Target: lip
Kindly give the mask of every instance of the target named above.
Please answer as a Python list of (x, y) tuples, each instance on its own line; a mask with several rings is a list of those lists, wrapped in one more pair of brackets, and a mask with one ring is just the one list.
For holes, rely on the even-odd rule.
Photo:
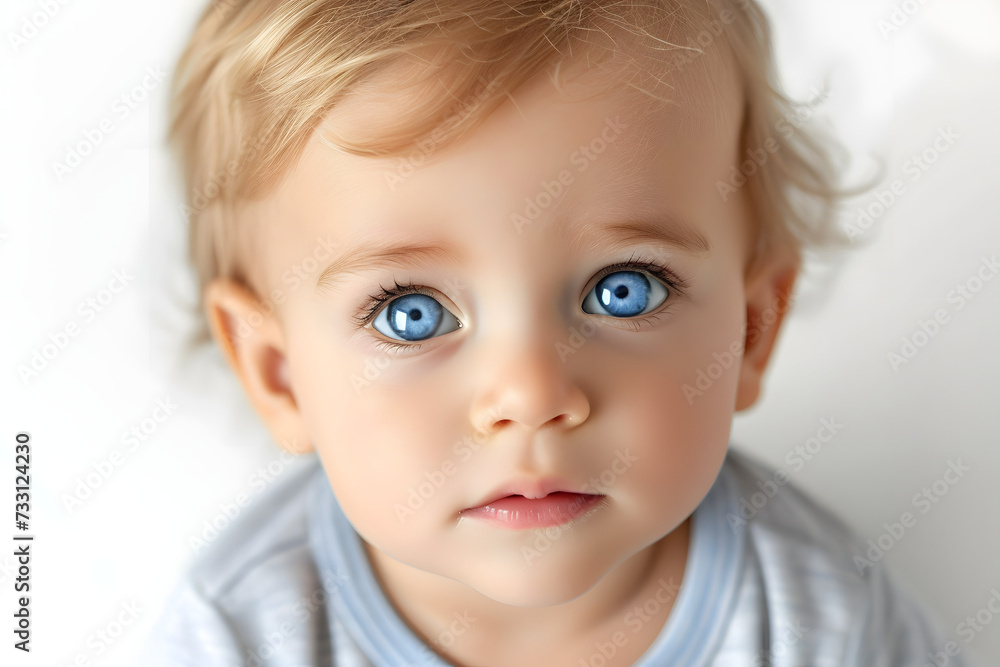
[(475, 509), (509, 496), (516, 495), (529, 499), (540, 499), (552, 493), (563, 492), (585, 494), (585, 490), (565, 480), (553, 477), (534, 479), (519, 479), (506, 482), (489, 492), (479, 504), (466, 509)]
[(519, 529), (551, 527), (567, 523), (582, 516), (592, 510), (605, 499), (604, 495), (574, 490), (574, 485), (552, 478), (537, 480), (522, 480), (508, 483), (487, 495), (488, 500), (460, 512), (460, 517), (475, 518), (504, 528)]

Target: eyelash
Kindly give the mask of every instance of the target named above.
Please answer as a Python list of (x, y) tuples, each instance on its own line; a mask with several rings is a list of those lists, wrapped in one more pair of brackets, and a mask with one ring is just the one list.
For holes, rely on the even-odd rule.
[[(627, 261), (611, 265), (601, 270), (596, 277), (596, 282), (611, 274), (624, 271), (634, 271), (651, 275), (663, 282), (669, 289), (671, 294), (683, 296), (688, 288), (687, 282), (668, 267), (653, 261), (647, 261), (633, 255)], [(433, 297), (433, 291), (419, 286), (409, 285), (401, 285), (394, 280), (394, 286), (387, 288), (380, 285), (380, 293), (368, 297), (354, 318), (358, 329), (363, 328), (376, 317), (382, 307), (394, 299), (409, 294), (422, 294)], [(403, 350), (414, 352), (422, 348), (422, 343), (402, 343), (375, 338), (376, 347), (393, 352)], [(646, 324), (654, 324), (665, 311), (646, 316), (642, 319), (619, 320), (634, 331)], [(668, 301), (674, 300), (668, 297)]]

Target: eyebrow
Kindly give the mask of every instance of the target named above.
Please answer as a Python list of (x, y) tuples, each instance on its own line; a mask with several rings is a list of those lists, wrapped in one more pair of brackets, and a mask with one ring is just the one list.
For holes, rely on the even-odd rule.
[(710, 253), (711, 246), (707, 238), (696, 228), (669, 214), (660, 214), (653, 218), (630, 219), (609, 224), (589, 223), (580, 226), (579, 230), (571, 241), (571, 247), (576, 251), (592, 252), (597, 249), (614, 252), (629, 246), (644, 243), (659, 245), (667, 245), (695, 255), (704, 255)]
[[(709, 241), (700, 231), (670, 215), (661, 215), (654, 219), (627, 220), (610, 224), (588, 223), (581, 225), (571, 239), (570, 247), (576, 251), (590, 251), (599, 250), (614, 252), (629, 246), (644, 243), (667, 245), (697, 255), (708, 254), (711, 249)], [(364, 246), (345, 253), (326, 267), (317, 280), (317, 288), (336, 288), (343, 275), (378, 269), (393, 268), (405, 269), (420, 264), (431, 265), (445, 263), (460, 265), (464, 256), (451, 247), (424, 243), (402, 242), (367, 242)]]
[(463, 256), (452, 248), (430, 244), (406, 242), (392, 243), (373, 241), (352, 251), (346, 252), (326, 267), (317, 280), (317, 288), (336, 288), (343, 275), (378, 269), (391, 268), (405, 269), (420, 264), (438, 264), (445, 263), (460, 264)]

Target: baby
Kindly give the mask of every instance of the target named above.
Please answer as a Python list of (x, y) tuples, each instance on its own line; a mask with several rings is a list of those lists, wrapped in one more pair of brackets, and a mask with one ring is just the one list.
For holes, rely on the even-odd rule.
[(865, 557), (868, 545), (776, 471), (728, 447), (733, 415), (754, 405), (807, 247), (833, 242), (834, 165), (775, 83), (767, 20), (750, 0), (516, 0), (239, 0), (215, 4), (203, 14), (177, 71), (172, 139), (178, 148), (188, 189), (191, 249), (210, 329), (275, 442), (304, 461), (268, 489), (199, 559), (161, 617), (143, 665), (417, 665), (601, 667), (611, 665), (965, 665), (969, 658), (888, 571)]

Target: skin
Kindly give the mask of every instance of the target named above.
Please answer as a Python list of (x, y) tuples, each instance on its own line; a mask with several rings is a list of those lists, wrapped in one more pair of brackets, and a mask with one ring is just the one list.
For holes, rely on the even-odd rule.
[[(276, 192), (246, 208), (243, 216), (256, 238), (252, 288), (222, 278), (209, 285), (205, 300), (213, 331), (274, 439), (293, 452), (317, 451), (339, 502), (360, 535), (383, 588), (403, 619), (444, 658), (456, 665), (577, 665), (620, 631), (627, 639), (610, 664), (630, 665), (644, 653), (667, 620), (674, 597), (662, 595), (662, 582), (681, 583), (688, 551), (690, 516), (711, 487), (726, 455), (733, 414), (754, 404), (783, 316), (762, 328), (747, 324), (791, 292), (799, 265), (794, 255), (775, 252), (750, 265), (753, 222), (744, 191), (723, 202), (715, 187), (738, 161), (743, 100), (732, 71), (708, 59), (671, 80), (670, 94), (686, 103), (642, 105), (627, 90), (608, 92), (582, 77), (574, 90), (595, 93), (586, 99), (556, 90), (545, 74), (533, 78), (461, 141), (426, 158), (392, 189), (385, 176), (397, 172), (398, 161), (354, 156), (333, 150), (315, 135)], [(509, 530), (459, 515), (508, 480), (558, 476), (581, 490), (604, 473), (606, 503), (562, 530)], [(397, 353), (378, 346), (393, 337), (352, 323), (365, 299), (395, 281), (421, 286), (463, 326)], [(332, 285), (314, 288), (321, 266), (296, 290), (282, 276), (314, 254), (318, 239), (330, 237), (344, 252), (379, 239), (451, 244), (457, 256), (343, 275)], [(635, 256), (667, 266), (687, 284), (646, 314), (626, 319), (582, 310), (602, 269)], [(580, 225), (600, 226), (640, 215), (667, 229), (669, 216), (698, 231), (711, 245), (707, 253), (660, 243), (572, 242)], [(567, 168), (574, 182), (526, 226), (511, 219)], [(324, 127), (346, 135), (384, 117), (349, 103), (325, 120)], [(746, 348), (703, 395), (691, 397), (683, 389), (736, 343)], [(625, 127), (581, 172), (570, 157), (604, 133), (609, 118)], [(263, 307), (257, 296), (278, 289), (284, 295), (276, 311), (248, 330), (239, 328)], [(444, 476), (416, 509), (407, 506), (410, 492), (436, 476)], [(660, 612), (627, 626), (628, 612), (656, 597)], [(456, 613), (476, 621), (449, 636)], [(475, 450), (455, 445), (475, 436)]]

